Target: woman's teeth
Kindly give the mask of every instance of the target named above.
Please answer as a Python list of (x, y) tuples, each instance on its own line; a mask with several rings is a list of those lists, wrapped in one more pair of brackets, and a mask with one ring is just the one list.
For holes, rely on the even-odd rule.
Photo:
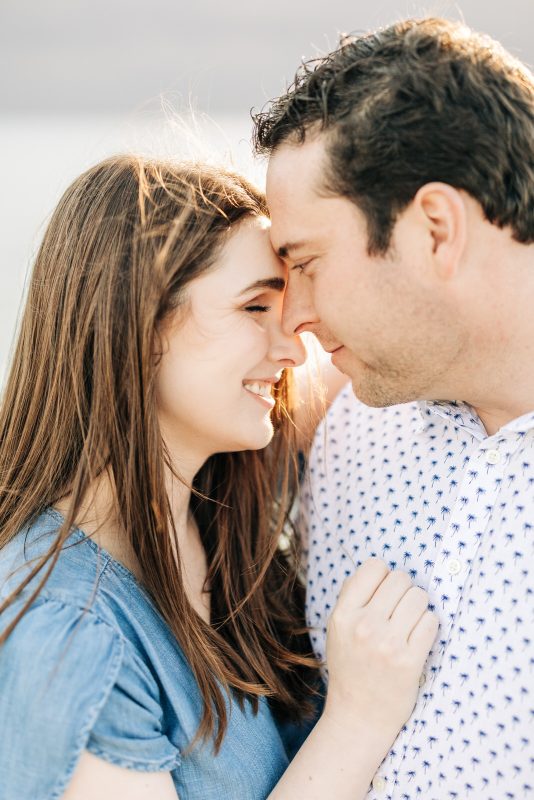
[(251, 382), (251, 383), (244, 382), (244, 387), (250, 392), (266, 398), (270, 398), (271, 396), (272, 385), (268, 383)]

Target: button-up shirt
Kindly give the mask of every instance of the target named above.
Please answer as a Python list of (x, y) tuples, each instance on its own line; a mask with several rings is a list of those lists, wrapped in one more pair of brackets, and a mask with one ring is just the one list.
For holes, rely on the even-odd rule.
[(348, 386), (337, 399), (315, 437), (301, 499), (301, 520), (307, 555), (307, 614), (317, 655), (324, 659), (327, 621), (344, 580), (366, 558), (377, 555), (392, 568), (406, 570), (416, 584), (429, 591), (431, 607), (440, 617), (440, 628), (423, 673), (416, 708), (377, 773), (369, 791), (368, 800), (515, 800), (534, 797), (534, 650), (533, 646), (534, 542), (534, 412), (514, 420), (490, 437), (471, 407), (458, 403), (413, 403), (375, 410), (357, 402)]

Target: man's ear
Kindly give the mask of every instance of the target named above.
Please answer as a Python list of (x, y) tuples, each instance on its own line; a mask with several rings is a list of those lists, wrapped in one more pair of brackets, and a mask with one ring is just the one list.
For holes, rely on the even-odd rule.
[(421, 187), (416, 194), (413, 201), (413, 209), (426, 229), (430, 238), (431, 253), (439, 276), (445, 280), (452, 278), (456, 272), (466, 244), (467, 224), (467, 211), (461, 192), (448, 184), (439, 182), (431, 182)]

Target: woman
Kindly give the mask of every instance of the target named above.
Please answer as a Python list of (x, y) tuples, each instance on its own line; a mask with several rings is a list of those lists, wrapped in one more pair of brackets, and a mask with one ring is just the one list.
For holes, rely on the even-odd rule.
[(339, 800), (363, 796), (376, 769), (414, 705), (419, 675), (437, 628), (424, 592), (376, 559), (365, 563), (345, 585), (329, 628), (329, 691), (319, 721), (291, 764), (289, 758), (317, 704), (317, 669), (304, 628), (295, 537), (285, 537), (293, 550), (280, 549), (294, 482), (291, 470), (294, 430), (290, 417), (290, 369), (305, 359), (301, 341), (283, 333), (280, 325), (285, 273), (270, 247), (264, 198), (239, 176), (207, 168), (116, 156), (87, 171), (67, 190), (51, 220), (38, 255), (0, 415), (0, 543), (1, 549), (0, 770), (3, 800), (173, 799), (322, 797), (327, 790)]

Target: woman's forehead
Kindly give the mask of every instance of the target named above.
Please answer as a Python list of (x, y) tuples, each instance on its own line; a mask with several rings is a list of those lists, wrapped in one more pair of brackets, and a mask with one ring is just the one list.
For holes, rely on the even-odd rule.
[(210, 291), (218, 292), (226, 296), (242, 294), (251, 284), (265, 282), (265, 288), (275, 288), (267, 286), (267, 281), (285, 279), (286, 271), (283, 263), (272, 249), (269, 236), (270, 221), (264, 217), (257, 217), (241, 222), (227, 239), (210, 269), (193, 281), (191, 287), (195, 294), (199, 292)]

